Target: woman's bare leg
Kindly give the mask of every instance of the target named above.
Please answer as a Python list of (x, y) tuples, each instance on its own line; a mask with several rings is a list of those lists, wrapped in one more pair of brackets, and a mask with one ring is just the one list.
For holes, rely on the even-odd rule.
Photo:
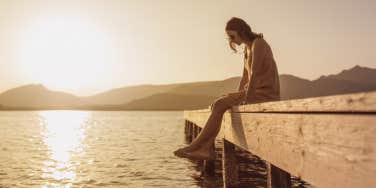
[(212, 111), (204, 127), (199, 134), (190, 144), (190, 145), (175, 151), (174, 154), (180, 157), (183, 157), (187, 155), (195, 157), (200, 157), (204, 158), (206, 157), (210, 157), (211, 153), (210, 147), (214, 144), (216, 136), (217, 136), (220, 130), (221, 125), (223, 117), (223, 115), (227, 109), (231, 108), (231, 106), (235, 105), (240, 103), (239, 98), (234, 98), (230, 96), (226, 96), (220, 98), (214, 102), (212, 107)]
[(196, 138), (187, 146), (174, 151), (174, 154), (179, 157), (183, 157), (201, 159), (205, 160), (211, 158), (215, 157), (213, 152), (210, 148), (214, 143), (217, 135), (220, 129), (223, 115), (223, 113), (213, 112), (212, 112), (209, 117), (204, 127), (200, 132)]
[(197, 136), (190, 144), (190, 145), (186, 147), (186, 151), (191, 151), (196, 150), (200, 148), (210, 147), (213, 143), (220, 130), (221, 125), (223, 117), (223, 113), (212, 111), (205, 125), (198, 135)]

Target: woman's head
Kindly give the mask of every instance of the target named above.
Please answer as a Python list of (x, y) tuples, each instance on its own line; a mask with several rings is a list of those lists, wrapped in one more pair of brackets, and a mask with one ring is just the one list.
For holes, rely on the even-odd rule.
[(259, 37), (263, 37), (263, 35), (252, 32), (251, 28), (245, 21), (241, 19), (236, 17), (233, 17), (227, 22), (225, 30), (229, 38), (229, 42), (230, 48), (236, 52), (237, 52), (236, 48), (235, 48), (234, 44), (240, 45), (243, 43), (251, 43), (255, 38)]

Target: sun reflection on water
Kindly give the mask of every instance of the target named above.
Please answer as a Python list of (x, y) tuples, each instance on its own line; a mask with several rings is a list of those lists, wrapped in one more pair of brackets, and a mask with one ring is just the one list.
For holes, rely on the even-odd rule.
[(82, 142), (85, 137), (85, 122), (88, 118), (91, 112), (83, 111), (41, 111), (39, 114), (41, 121), (41, 123), (44, 128), (43, 136), (45, 145), (48, 147), (49, 152), (49, 156), (48, 160), (44, 161), (44, 165), (42, 178), (50, 180), (47, 187), (70, 187), (76, 176), (76, 164), (71, 161), (73, 156), (80, 156), (84, 154), (85, 145)]

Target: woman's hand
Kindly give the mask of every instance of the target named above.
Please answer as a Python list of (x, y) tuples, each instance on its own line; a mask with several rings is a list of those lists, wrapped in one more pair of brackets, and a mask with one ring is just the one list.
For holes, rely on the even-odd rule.
[(244, 92), (240, 91), (238, 92), (232, 92), (227, 94), (227, 96), (231, 97), (236, 98), (244, 97), (244, 95), (245, 97)]
[(236, 100), (240, 100), (240, 102), (241, 100), (240, 105), (242, 105), (246, 104), (246, 92), (248, 91), (244, 90), (240, 90), (242, 91), (226, 94), (231, 97), (236, 98)]
[[(240, 104), (245, 104), (246, 92), (245, 90), (243, 90), (236, 92), (232, 92), (225, 94), (221, 95), (217, 100), (220, 100), (222, 98), (226, 98), (227, 101), (240, 101)], [(217, 101), (215, 100), (214, 102), (210, 104), (209, 108), (212, 110), (213, 106), (213, 104)], [(229, 102), (232, 103), (234, 102)]]

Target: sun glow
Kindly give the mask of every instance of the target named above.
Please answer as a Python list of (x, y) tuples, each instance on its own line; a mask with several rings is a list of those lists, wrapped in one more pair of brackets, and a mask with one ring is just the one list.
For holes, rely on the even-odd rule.
[(101, 27), (99, 27), (86, 20), (75, 17), (64, 16), (60, 17), (56, 16), (37, 20), (26, 25), (24, 29), (20, 29), (18, 38), (17, 65), (22, 74), (30, 80), (34, 82), (41, 83), (51, 88), (72, 91), (79, 91), (82, 87), (87, 88), (93, 87), (104, 77), (106, 68), (109, 69), (111, 62), (117, 61), (116, 47), (109, 34)]

